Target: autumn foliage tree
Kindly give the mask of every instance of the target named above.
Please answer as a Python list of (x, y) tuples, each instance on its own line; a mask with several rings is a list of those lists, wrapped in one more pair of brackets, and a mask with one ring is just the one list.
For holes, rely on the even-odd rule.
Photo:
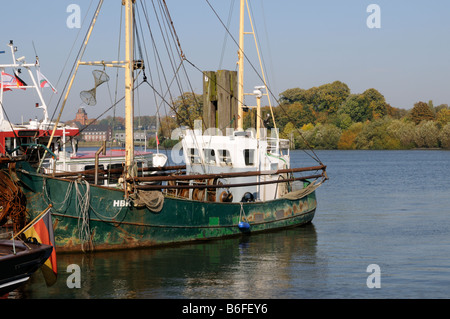
[(434, 116), (433, 112), (431, 108), (427, 103), (423, 102), (422, 102), (415, 103), (410, 115), (412, 120), (415, 124), (418, 124), (423, 121), (427, 121), (434, 120)]
[(355, 139), (362, 130), (363, 126), (363, 123), (359, 122), (351, 125), (347, 130), (343, 131), (338, 142), (338, 149), (342, 149), (347, 150), (356, 149)]
[(436, 114), (436, 120), (437, 124), (441, 127), (443, 127), (448, 123), (450, 123), (450, 109), (445, 107), (443, 108), (441, 108)]

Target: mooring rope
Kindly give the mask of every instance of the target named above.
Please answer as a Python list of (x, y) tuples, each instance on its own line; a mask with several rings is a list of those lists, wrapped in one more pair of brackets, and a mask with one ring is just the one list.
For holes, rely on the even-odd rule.
[[(75, 182), (76, 195), (76, 202), (77, 212), (79, 215), (78, 223), (79, 235), (82, 250), (85, 251), (85, 247), (87, 244), (87, 250), (92, 250), (92, 245), (90, 227), (89, 218), (90, 196), (90, 186), (88, 182), (84, 180), (79, 182)], [(81, 186), (81, 182), (84, 182), (86, 189), (83, 195), (78, 185), (79, 183)]]

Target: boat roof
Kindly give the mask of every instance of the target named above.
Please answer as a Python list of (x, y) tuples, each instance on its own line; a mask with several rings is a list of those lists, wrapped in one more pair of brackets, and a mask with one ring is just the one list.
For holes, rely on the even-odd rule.
[[(7, 137), (12, 137), (16, 136), (21, 137), (40, 137), (51, 136), (53, 129), (53, 122), (49, 127), (44, 129), (38, 126), (46, 125), (41, 123), (35, 124), (35, 123), (20, 125), (13, 124), (5, 120), (0, 123), (0, 134)], [(61, 137), (64, 135), (70, 137), (79, 135), (80, 131), (78, 128), (74, 127), (66, 126), (67, 127), (58, 126), (55, 132), (54, 137)]]

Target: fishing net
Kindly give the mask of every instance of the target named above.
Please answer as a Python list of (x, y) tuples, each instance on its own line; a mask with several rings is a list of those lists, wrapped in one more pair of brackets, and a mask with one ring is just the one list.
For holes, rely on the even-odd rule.
[(161, 211), (163, 207), (164, 201), (164, 197), (162, 193), (158, 191), (137, 191), (137, 192), (129, 196), (133, 199), (135, 207), (146, 207), (151, 211), (157, 213)]
[(96, 91), (99, 86), (104, 83), (109, 81), (109, 77), (104, 71), (100, 70), (94, 70), (92, 73), (94, 77), (95, 82), (95, 86), (93, 89), (80, 92), (80, 97), (83, 102), (87, 105), (91, 106), (96, 105), (97, 102), (96, 97)]
[(4, 224), (9, 221), (11, 222), (14, 228), (14, 232), (16, 233), (25, 225), (26, 205), (27, 201), (25, 196), (21, 189), (15, 181), (13, 177), (5, 171), (0, 171), (0, 226)]

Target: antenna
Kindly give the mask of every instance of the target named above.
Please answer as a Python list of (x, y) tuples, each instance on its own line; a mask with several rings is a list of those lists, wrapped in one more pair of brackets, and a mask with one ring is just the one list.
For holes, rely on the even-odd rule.
[(32, 44), (35, 54), (36, 58), (38, 56), (34, 42), (33, 40), (32, 43)]
[(36, 48), (34, 42), (35, 41), (32, 41), (32, 45), (34, 50), (36, 59), (36, 62), (39, 66), (39, 60)]

